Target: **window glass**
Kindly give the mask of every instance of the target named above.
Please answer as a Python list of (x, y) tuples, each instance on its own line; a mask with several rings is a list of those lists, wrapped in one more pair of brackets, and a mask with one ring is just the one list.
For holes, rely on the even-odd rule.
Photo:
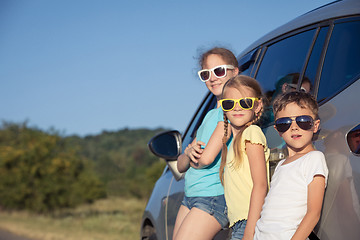
[(321, 28), (315, 43), (310, 57), (308, 63), (304, 76), (302, 83), (302, 85), (307, 84), (311, 85), (310, 86), (311, 92), (313, 93), (314, 88), (313, 90), (314, 83), (316, 76), (320, 58), (329, 27), (325, 27)]
[(319, 85), (318, 101), (322, 101), (330, 98), (340, 91), (353, 81), (359, 75), (360, 71), (360, 21), (355, 22), (348, 22), (335, 24), (329, 44), (326, 55)]
[(209, 94), (206, 98), (202, 103), (197, 112), (196, 115), (188, 129), (185, 136), (183, 137), (183, 141), (182, 145), (183, 149), (184, 150), (188, 144), (190, 144), (195, 137), (196, 136), (196, 132), (198, 128), (201, 124), (207, 112), (215, 107), (216, 102), (216, 98), (213, 94)]
[(254, 68), (254, 64), (258, 55), (260, 51), (261, 50), (257, 48), (257, 49), (251, 51), (238, 60), (239, 66), (239, 71), (241, 75), (251, 76), (251, 72), (252, 73)]
[(260, 65), (256, 78), (260, 82), (268, 101), (269, 106), (265, 109), (263, 116), (262, 125), (265, 126), (270, 124), (273, 120), (271, 105), (272, 101), (278, 94), (282, 92), (296, 89), (296, 87), (300, 73), (304, 65), (307, 53), (312, 42), (315, 31), (315, 29), (313, 29), (284, 39), (269, 46)]

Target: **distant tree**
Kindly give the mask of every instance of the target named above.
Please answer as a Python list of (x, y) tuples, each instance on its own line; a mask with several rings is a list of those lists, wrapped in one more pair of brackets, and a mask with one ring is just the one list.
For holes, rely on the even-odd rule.
[(163, 171), (165, 166), (165, 162), (156, 157), (148, 150), (147, 143), (155, 134), (165, 130), (161, 128), (155, 129), (124, 129), (116, 131), (104, 131), (100, 134), (81, 137), (75, 135), (62, 138), (54, 129), (45, 132), (35, 128), (27, 128), (27, 122), (19, 124), (4, 122), (0, 128), (0, 206), (11, 208), (19, 208), (34, 209), (38, 211), (46, 211), (58, 207), (69, 207), (107, 195), (144, 198), (148, 197), (156, 181)]
[(72, 146), (79, 146), (79, 153), (86, 158), (92, 160), (95, 167), (94, 169), (106, 186), (108, 195), (135, 197), (143, 198), (148, 196), (155, 182), (162, 172), (166, 163), (161, 161), (148, 150), (147, 143), (155, 134), (165, 130), (160, 128), (155, 130), (145, 129), (137, 129), (131, 130), (126, 128), (121, 130), (113, 132), (109, 131), (104, 131), (100, 134), (81, 138), (74, 135), (65, 139)]
[(90, 202), (96, 199), (107, 196), (103, 185), (93, 171), (91, 166), (91, 162), (78, 154), (76, 150), (66, 145), (62, 138), (55, 133), (48, 133), (32, 128), (27, 128), (26, 123), (18, 124), (3, 122), (0, 132), (0, 206), (7, 209), (27, 209), (39, 212), (48, 212), (58, 208), (67, 207), (72, 207), (85, 202)]

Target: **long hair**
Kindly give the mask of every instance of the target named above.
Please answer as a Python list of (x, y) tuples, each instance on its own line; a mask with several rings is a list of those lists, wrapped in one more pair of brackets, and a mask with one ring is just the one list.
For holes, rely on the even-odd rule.
[[(255, 97), (260, 99), (262, 102), (263, 95), (260, 84), (253, 78), (243, 75), (239, 75), (235, 77), (230, 79), (229, 79), (225, 85), (224, 85), (222, 94), (222, 98), (224, 98), (224, 94), (227, 88), (234, 88), (241, 92), (246, 88), (252, 91)], [(233, 167), (238, 168), (242, 162), (241, 151), (241, 145), (240, 147), (242, 133), (246, 128), (252, 124), (256, 123), (260, 118), (263, 112), (263, 108), (262, 107), (258, 114), (254, 114), (254, 116), (252, 120), (245, 125), (247, 126), (241, 130), (236, 136), (233, 140), (234, 156)], [(229, 125), (228, 118), (224, 112), (224, 133), (222, 151), (221, 156), (220, 173), (220, 179), (222, 184), (224, 185), (224, 169), (226, 164), (227, 158), (227, 141), (229, 133), (228, 132), (228, 123)]]

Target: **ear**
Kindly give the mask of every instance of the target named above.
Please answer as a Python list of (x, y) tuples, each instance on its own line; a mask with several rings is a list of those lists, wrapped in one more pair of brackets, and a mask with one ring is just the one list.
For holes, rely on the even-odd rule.
[(288, 87), (288, 83), (284, 83), (282, 86), (282, 93), (285, 93), (286, 92)]
[(240, 68), (236, 67), (234, 69), (234, 76), (233, 77), (237, 76), (239, 73), (239, 69)]
[(263, 103), (261, 98), (259, 101), (258, 100), (256, 106), (254, 110), (256, 115), (260, 112), (263, 107)]
[(314, 126), (313, 133), (319, 132), (318, 131), (320, 127), (320, 119), (318, 119), (314, 121)]
[(236, 75), (240, 74), (239, 73), (239, 68), (236, 67), (235, 70)]

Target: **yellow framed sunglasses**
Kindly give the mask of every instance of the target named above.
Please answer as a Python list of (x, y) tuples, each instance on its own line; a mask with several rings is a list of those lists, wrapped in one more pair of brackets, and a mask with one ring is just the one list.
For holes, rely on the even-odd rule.
[(254, 106), (254, 102), (260, 100), (259, 98), (251, 97), (245, 97), (247, 98), (233, 99), (224, 99), (220, 100), (220, 104), (224, 112), (225, 111), (230, 111), (234, 109), (236, 104), (237, 102), (243, 110), (249, 110), (253, 108)]

